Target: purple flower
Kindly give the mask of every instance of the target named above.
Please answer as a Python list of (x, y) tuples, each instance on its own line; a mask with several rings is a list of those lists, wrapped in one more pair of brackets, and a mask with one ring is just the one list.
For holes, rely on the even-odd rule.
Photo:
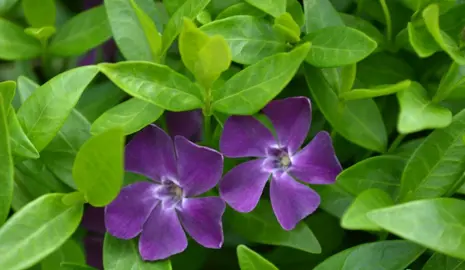
[(202, 132), (202, 121), (203, 119), (201, 110), (191, 110), (193, 111), (175, 112), (166, 112), (166, 119), (167, 129), (169, 133), (172, 137), (179, 135), (187, 138), (193, 141), (200, 141)]
[(98, 269), (103, 269), (103, 244), (105, 231), (104, 218), (104, 208), (98, 208), (88, 205), (85, 209), (81, 224), (87, 231), (87, 232), (84, 238), (84, 249), (86, 256), (86, 261), (87, 265), (94, 267)]
[(320, 198), (318, 194), (306, 185), (301, 183), (295, 179), (312, 184), (332, 184), (342, 168), (335, 154), (329, 134), (323, 131), (318, 133), (309, 144), (299, 151), (301, 146), (305, 139), (310, 127), (311, 117), (311, 107), (310, 100), (305, 97), (294, 97), (281, 100), (272, 101), (263, 110), (264, 114), (268, 117), (276, 131), (277, 138), (260, 122), (251, 116), (232, 116), (226, 121), (220, 143), (220, 150), (227, 157), (257, 157), (259, 158), (238, 165), (226, 174), (220, 184), (220, 195), (231, 207), (240, 212), (250, 212), (256, 207), (266, 183), (271, 175), (270, 197), (273, 210), (279, 222), (284, 229), (289, 230), (293, 229), (298, 222), (316, 210), (320, 202)]
[(195, 197), (208, 191), (217, 184), (221, 176), (223, 168), (223, 156), (216, 151), (206, 147), (199, 146), (180, 136), (174, 137), (174, 143), (166, 133), (155, 125), (150, 125), (137, 134), (126, 147), (125, 156), (126, 170), (147, 176), (153, 182), (138, 182), (125, 187), (121, 191), (118, 197), (105, 208), (105, 224), (108, 232), (114, 236), (123, 239), (131, 239), (140, 234), (139, 245), (139, 252), (144, 260), (160, 260), (181, 252), (187, 247), (187, 239), (183, 229), (198, 243), (208, 248), (221, 248), (223, 241), (223, 235), (221, 219), (225, 209), (225, 202), (220, 197)]

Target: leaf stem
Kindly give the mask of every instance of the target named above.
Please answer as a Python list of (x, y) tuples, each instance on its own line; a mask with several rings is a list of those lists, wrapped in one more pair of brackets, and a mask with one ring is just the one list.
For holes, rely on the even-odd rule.
[(203, 141), (204, 145), (208, 146), (210, 144), (211, 136), (211, 115), (208, 115), (204, 113), (203, 130)]
[(392, 22), (390, 14), (389, 9), (386, 3), (386, 0), (380, 0), (380, 5), (382, 6), (383, 12), (385, 18), (386, 24), (386, 31), (387, 39), (389, 43), (390, 44), (392, 40)]
[(403, 134), (399, 134), (392, 143), (387, 151), (387, 153), (391, 153), (397, 149), (397, 148), (405, 137), (407, 135)]

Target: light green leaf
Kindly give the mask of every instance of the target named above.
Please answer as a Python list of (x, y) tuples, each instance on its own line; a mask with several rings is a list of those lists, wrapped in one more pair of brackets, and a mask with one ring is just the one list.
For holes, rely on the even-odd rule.
[(56, 30), (55, 27), (51, 26), (43, 26), (45, 27), (36, 28), (30, 27), (25, 29), (24, 32), (29, 35), (35, 38), (40, 41), (44, 44), (51, 36), (55, 34)]
[(287, 231), (282, 229), (273, 213), (270, 202), (262, 199), (252, 213), (236, 213), (232, 216), (230, 225), (233, 231), (234, 231), (249, 241), (263, 244), (289, 247), (311, 253), (321, 253), (321, 246), (313, 233), (304, 222), (300, 222), (293, 230)]
[(300, 27), (293, 19), (291, 15), (287, 12), (286, 12), (281, 15), (275, 19), (273, 27), (275, 31), (282, 34), (289, 42), (296, 43), (300, 41), (300, 36), (301, 32)]
[(70, 263), (62, 263), (61, 266), (60, 270), (95, 270), (97, 269), (89, 266), (87, 266), (78, 264)]
[(134, 239), (129, 240), (125, 240), (119, 239), (110, 235), (111, 234), (106, 233), (104, 243), (104, 255), (103, 257), (105, 270), (126, 270), (130, 269), (151, 270), (172, 270), (171, 264), (169, 260), (160, 261), (154, 262), (147, 262), (142, 260), (139, 254), (137, 244)]
[(148, 102), (136, 98), (132, 98), (110, 109), (99, 117), (92, 125), (91, 130), (92, 134), (97, 134), (109, 129), (117, 127), (123, 128), (124, 134), (127, 135), (134, 133), (140, 130), (144, 127), (154, 122), (163, 114), (164, 110), (161, 108)]
[(220, 88), (214, 90), (213, 94), (214, 100), (213, 105), (213, 109), (224, 113), (233, 114), (249, 115), (257, 112), (261, 109), (271, 100), (279, 94), (290, 81), (297, 71), (306, 55), (307, 55), (311, 45), (306, 42), (288, 53), (280, 53), (262, 60), (242, 70), (231, 78)]
[(328, 27), (311, 33), (303, 38), (303, 40), (312, 42), (312, 48), (307, 56), (306, 61), (311, 64), (318, 67), (333, 67), (342, 66), (355, 63), (365, 58), (375, 50), (377, 46), (376, 42), (362, 32), (352, 28), (343, 26), (339, 26), (337, 27)]
[(340, 90), (328, 82), (335, 79), (330, 70), (324, 70), (318, 69), (309, 65), (305, 65), (305, 75), (307, 83), (314, 100), (327, 120), (339, 134), (348, 140), (358, 145), (374, 151), (384, 152), (387, 144), (387, 137), (384, 123), (378, 108), (372, 99), (349, 101), (343, 104), (340, 103), (337, 94)]
[(341, 67), (340, 72), (340, 78), (341, 82), (340, 84), (339, 91), (338, 91), (341, 95), (351, 90), (354, 84), (356, 77), (356, 64), (352, 64), (345, 66)]
[(67, 56), (80, 55), (101, 44), (111, 37), (111, 30), (107, 18), (105, 8), (103, 5), (87, 10), (77, 15), (66, 22), (59, 30), (52, 40), (48, 49), (51, 54), (62, 56)]
[(5, 112), (8, 113), (8, 109), (13, 100), (14, 96), (15, 96), (16, 82), (14, 81), (2, 81), (4, 82), (0, 82), (0, 96), (1, 94), (3, 98), (2, 101)]
[(14, 173), (14, 167), (12, 153), (10, 143), (10, 137), (7, 122), (7, 112), (5, 109), (3, 98), (3, 94), (4, 93), (0, 92), (0, 187), (1, 185), (0, 194), (0, 226), (2, 225), (9, 215), (11, 203), (13, 195)]
[(431, 133), (415, 151), (407, 163), (401, 180), (400, 201), (406, 201), (438, 197), (452, 193), (463, 183), (461, 179), (465, 170), (465, 146), (462, 141), (463, 132), (465, 129), (465, 110), (454, 116), (452, 123), (448, 127), (441, 129), (437, 129)]
[(187, 78), (166, 66), (147, 62), (137, 61), (127, 61), (114, 64), (100, 64), (99, 68), (109, 79), (124, 91), (130, 95), (145, 101), (150, 102), (164, 109), (172, 111), (185, 111), (202, 107), (201, 96), (201, 90), (199, 86), (193, 83)]
[(73, 178), (79, 191), (83, 193), (86, 200), (92, 205), (98, 207), (104, 206), (110, 203), (118, 194), (122, 186), (124, 174), (124, 163), (123, 159), (124, 143), (124, 137), (123, 130), (119, 128), (115, 128), (106, 131), (91, 138), (83, 144), (76, 156), (72, 172)]
[(394, 205), (394, 203), (390, 196), (385, 192), (379, 189), (370, 189), (366, 190), (356, 197), (354, 201), (344, 214), (341, 219), (341, 227), (345, 229), (354, 230), (363, 230), (378, 231), (382, 229), (372, 222), (366, 215), (369, 211), (377, 209), (387, 207)]
[(439, 253), (434, 253), (429, 259), (423, 267), (422, 270), (439, 270), (437, 269), (446, 270), (465, 270), (465, 260), (463, 260), (447, 256), (443, 254)]
[(300, 3), (298, 0), (287, 0), (286, 11), (291, 15), (293, 19), (299, 26), (299, 28), (303, 28), (302, 27), (305, 23), (305, 17), (302, 5)]
[(442, 101), (446, 99), (460, 99), (465, 97), (465, 65), (460, 65), (453, 61), (447, 72), (441, 79), (439, 86), (433, 98), (433, 102), (438, 102)]
[(327, 27), (336, 26), (343, 26), (344, 24), (341, 18), (338, 13), (333, 6), (330, 0), (304, 0), (303, 2), (305, 17), (305, 30), (307, 34), (320, 30)]
[(83, 212), (83, 205), (65, 205), (62, 201), (64, 194), (47, 194), (26, 205), (6, 222), (0, 230), (0, 263), (3, 269), (25, 269), (32, 266), (59, 248), (74, 232), (80, 223)]
[(384, 48), (387, 46), (385, 36), (374, 26), (368, 21), (365, 20), (361, 18), (350, 14), (340, 13), (339, 13), (345, 25), (351, 28), (358, 30), (362, 32), (368, 36), (378, 44), (377, 50)]
[(276, 33), (273, 30), (271, 25), (263, 19), (252, 16), (242, 15), (225, 18), (227, 19), (217, 20), (211, 23), (205, 25), (200, 28), (202, 31), (209, 35), (222, 35), (230, 47), (233, 61), (243, 64), (253, 64), (263, 59), (264, 58), (286, 50), (287, 46), (286, 42), (278, 37)]
[(373, 88), (363, 89), (354, 89), (348, 92), (341, 93), (340, 97), (344, 100), (348, 100), (363, 99), (383, 96), (392, 94), (408, 89), (413, 82), (409, 80), (405, 80), (400, 82), (393, 85), (379, 85)]
[(11, 149), (14, 156), (17, 157), (32, 159), (36, 159), (39, 158), (39, 153), (38, 151), (30, 140), (25, 133), (18, 120), (16, 113), (10, 105), (8, 112), (8, 121), (10, 136)]
[(93, 66), (86, 66), (73, 69), (60, 74), (56, 76), (40, 87), (23, 103), (18, 112), (18, 119), (26, 134), (38, 151), (41, 151), (54, 137), (63, 124), (80, 97), (83, 91), (98, 73), (97, 67)]
[(161, 36), (157, 29), (155, 24), (152, 20), (137, 4), (135, 0), (130, 0), (131, 5), (135, 12), (140, 24), (144, 34), (152, 55), (152, 59), (157, 63), (160, 59), (160, 55), (162, 47), (162, 41)]
[(62, 262), (81, 264), (85, 264), (85, 256), (83, 251), (79, 244), (73, 239), (68, 239), (60, 248), (41, 261), (40, 264), (43, 270), (62, 270), (61, 265)]
[(245, 0), (246, 2), (255, 7), (263, 11), (268, 14), (272, 15), (274, 17), (278, 17), (283, 14), (286, 10), (286, 0)]
[(28, 97), (39, 87), (41, 86), (37, 84), (37, 83), (25, 76), (19, 76), (17, 80), (17, 94), (18, 96), (19, 94), (20, 104), (23, 104)]
[(54, 26), (56, 19), (56, 11), (55, 0), (23, 0), (21, 1), (24, 14), (27, 21), (31, 26), (39, 28), (45, 26)]
[(423, 25), (419, 26), (415, 26), (412, 22), (409, 22), (407, 28), (408, 34), (408, 38), (411, 45), (415, 52), (421, 57), (425, 58), (430, 56), (441, 49), (434, 39), (428, 31)]
[(364, 244), (347, 249), (332, 256), (327, 259), (314, 268), (314, 270), (351, 270), (358, 269), (381, 270), (397, 270), (404, 269), (409, 265), (423, 253), (425, 249), (415, 244), (406, 241), (398, 240), (392, 241), (381, 241), (373, 243)]
[(265, 13), (259, 9), (249, 4), (244, 2), (240, 2), (240, 3), (235, 4), (228, 7), (218, 14), (215, 20), (216, 21), (229, 17), (236, 16), (251, 16), (259, 18), (266, 16), (266, 13)]
[(433, 103), (429, 99), (428, 94), (421, 84), (413, 81), (409, 88), (403, 91), (398, 92), (397, 95), (400, 107), (400, 112), (398, 120), (397, 129), (400, 133), (405, 134), (412, 133), (427, 129), (440, 128), (448, 127), (452, 120), (452, 114), (448, 109)]
[(209, 23), (213, 20), (212, 19), (211, 15), (208, 11), (204, 10), (203, 11), (199, 13), (196, 17), (196, 21), (202, 25)]
[(243, 270), (278, 270), (278, 268), (254, 251), (250, 249), (244, 245), (239, 245), (237, 248), (237, 254), (239, 262), (240, 269)]
[(34, 58), (38, 56), (42, 53), (42, 48), (40, 42), (34, 38), (26, 34), (22, 28), (0, 17), (0, 59), (9, 60), (16, 60), (29, 59)]
[(462, 240), (465, 235), (465, 214), (463, 210), (465, 206), (465, 202), (461, 200), (448, 198), (438, 198), (434, 199), (422, 200), (402, 204), (387, 208), (380, 209), (372, 211), (367, 214), (370, 219), (379, 226), (388, 231), (403, 238), (422, 245), (436, 251), (455, 257), (465, 259), (465, 244)]

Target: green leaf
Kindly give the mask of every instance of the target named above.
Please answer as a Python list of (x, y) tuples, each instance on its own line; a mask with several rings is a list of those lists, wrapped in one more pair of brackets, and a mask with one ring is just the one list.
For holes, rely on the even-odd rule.
[(97, 67), (93, 66), (87, 66), (69, 70), (56, 76), (40, 87), (23, 103), (18, 112), (18, 119), (27, 135), (38, 151), (41, 151), (54, 137), (63, 124), (80, 97), (82, 93), (87, 86), (98, 73)]
[(119, 128), (115, 128), (106, 131), (91, 138), (83, 144), (76, 156), (72, 172), (73, 177), (79, 191), (83, 193), (86, 200), (92, 205), (98, 207), (104, 206), (110, 203), (118, 194), (122, 186), (124, 174), (124, 163), (123, 159), (124, 143), (124, 135), (123, 130)]
[(439, 3), (443, 4), (452, 5), (457, 1), (454, 0), (400, 0), (401, 3), (405, 6), (409, 8), (414, 11), (418, 11), (423, 9), (424, 8), (428, 5), (432, 3)]
[(231, 114), (250, 115), (256, 113), (281, 92), (294, 76), (304, 59), (310, 49), (310, 44), (306, 43), (287, 53), (280, 53), (262, 60), (242, 70), (231, 78), (219, 89), (214, 89), (213, 95), (214, 99), (213, 105), (213, 109), (224, 113)]
[(62, 263), (61, 266), (60, 270), (95, 270), (97, 269), (89, 266), (82, 265), (71, 263)]
[(67, 56), (80, 55), (101, 44), (110, 38), (112, 33), (107, 18), (105, 8), (103, 5), (87, 10), (73, 17), (69, 20), (60, 28), (55, 36), (52, 40), (48, 49), (51, 54), (61, 56)]
[(304, 0), (303, 2), (305, 17), (305, 33), (309, 34), (324, 28), (334, 26), (343, 26), (344, 24), (341, 18), (329, 0)]
[(339, 91), (337, 92), (341, 93), (341, 95), (351, 90), (354, 84), (356, 77), (356, 66), (355, 64), (351, 64), (340, 68), (340, 78), (341, 82), (340, 84)]
[(9, 60), (16, 60), (29, 59), (34, 58), (38, 56), (42, 53), (42, 48), (40, 42), (34, 38), (26, 34), (22, 28), (0, 17), (0, 59)]
[(56, 30), (56, 28), (52, 26), (43, 26), (45, 27), (36, 28), (30, 27), (25, 29), (24, 32), (29, 35), (35, 38), (40, 41), (44, 44), (49, 38), (55, 34)]
[(37, 83), (25, 76), (19, 76), (17, 80), (17, 96), (18, 94), (20, 100), (20, 104), (23, 104), (28, 97), (39, 87), (41, 86), (37, 84)]
[(287, 12), (286, 12), (281, 15), (275, 19), (273, 27), (275, 31), (282, 34), (289, 42), (296, 43), (300, 41), (300, 36), (301, 32), (300, 27), (293, 19), (291, 15)]
[(343, 214), (353, 201), (355, 199), (354, 196), (345, 190), (339, 185), (337, 183), (332, 185), (320, 185), (312, 186), (312, 190), (313, 189), (320, 195), (321, 199), (321, 203), (319, 207), (325, 211), (336, 217), (341, 218)]
[(340, 97), (344, 100), (348, 100), (363, 99), (383, 96), (393, 94), (406, 89), (409, 89), (412, 83), (413, 82), (409, 80), (405, 80), (400, 82), (393, 85), (379, 85), (373, 88), (361, 89), (354, 89), (348, 92), (341, 93)]
[(460, 99), (465, 97), (465, 65), (459, 65), (455, 62), (452, 62), (446, 74), (442, 77), (438, 88), (433, 98), (433, 102), (438, 102), (442, 101), (446, 99)]
[(409, 21), (407, 28), (408, 34), (408, 38), (411, 45), (414, 50), (419, 56), (424, 58), (428, 57), (432, 55), (436, 52), (440, 50), (439, 46), (431, 35), (428, 31), (423, 25), (417, 26)]
[(24, 207), (20, 211), (16, 213), (1, 227), (0, 232), (0, 263), (3, 269), (25, 269), (35, 264), (59, 248), (74, 232), (80, 223), (83, 212), (83, 205), (65, 205), (62, 201), (64, 194), (48, 194), (35, 200)]
[(429, 100), (428, 94), (421, 84), (413, 81), (409, 88), (396, 94), (400, 105), (400, 112), (398, 120), (397, 129), (400, 133), (405, 134), (412, 133), (427, 129), (440, 128), (448, 127), (452, 120), (452, 114), (448, 109), (436, 104)]
[(369, 211), (377, 209), (387, 207), (394, 205), (394, 203), (390, 196), (385, 192), (379, 189), (368, 189), (358, 195), (352, 204), (347, 210), (344, 214), (341, 219), (341, 227), (345, 229), (354, 230), (364, 230), (377, 231), (382, 229), (372, 222), (366, 215)]
[(327, 259), (314, 268), (314, 270), (350, 270), (359, 269), (382, 270), (397, 270), (404, 269), (425, 251), (425, 249), (415, 244), (406, 241), (398, 240), (392, 241), (381, 241), (373, 243), (364, 244), (347, 249), (332, 256)]
[(291, 15), (293, 19), (299, 26), (300, 29), (305, 23), (305, 17), (302, 5), (300, 3), (298, 0), (287, 0), (287, 2), (286, 11)]
[(435, 199), (421, 200), (402, 204), (387, 208), (375, 210), (367, 214), (370, 219), (379, 226), (388, 231), (403, 238), (422, 245), (436, 251), (455, 257), (465, 259), (465, 244), (462, 240), (465, 234), (465, 215), (463, 211), (465, 206), (465, 202), (461, 200), (448, 198), (437, 198)]
[(263, 11), (268, 14), (272, 15), (274, 17), (278, 17), (283, 14), (286, 10), (286, 0), (245, 0), (246, 2), (255, 7)]
[(428, 198), (439, 197), (450, 193), (461, 185), (461, 179), (465, 169), (465, 146), (462, 141), (463, 132), (465, 129), (465, 110), (455, 115), (451, 123), (447, 128), (437, 129), (430, 134), (416, 150), (408, 161), (402, 177), (401, 184), (400, 197), (401, 201), (407, 201)]
[(39, 28), (45, 26), (54, 26), (56, 19), (56, 11), (55, 0), (23, 0), (21, 1), (24, 14), (27, 21), (31, 26)]
[(16, 82), (14, 81), (3, 81), (5, 82), (0, 82), (0, 95), (2, 95), (3, 99), (2, 98), (3, 107), (6, 113), (8, 113), (8, 109), (13, 100), (14, 96), (15, 96)]
[(434, 253), (429, 259), (423, 267), (422, 270), (439, 270), (437, 269), (446, 270), (465, 270), (465, 261), (456, 258), (450, 257), (440, 253)]
[(112, 128), (120, 127), (123, 128), (124, 134), (127, 135), (134, 133), (140, 130), (144, 127), (155, 121), (163, 114), (164, 110), (161, 108), (148, 102), (136, 98), (132, 98), (110, 109), (99, 117), (92, 125), (91, 130), (92, 134), (97, 134)]
[(203, 11), (199, 13), (196, 17), (196, 21), (202, 25), (209, 23), (213, 20), (212, 19), (211, 15), (208, 11), (204, 10)]
[(16, 157), (21, 157), (31, 159), (35, 159), (39, 158), (39, 153), (38, 151), (30, 140), (25, 133), (18, 120), (16, 113), (10, 105), (8, 112), (8, 122), (10, 134), (10, 139), (12, 154)]
[(3, 15), (8, 12), (11, 8), (15, 6), (15, 4), (20, 0), (1, 0), (0, 3), (0, 15)]
[(427, 28), (435, 40), (438, 44), (454, 61), (461, 65), (465, 65), (465, 54), (461, 50), (455, 41), (445, 32), (440, 29), (439, 22), (439, 6), (436, 4), (431, 4), (423, 10), (422, 15)]
[(257, 17), (257, 18), (266, 16), (266, 13), (265, 13), (259, 9), (247, 3), (243, 2), (229, 6), (220, 13), (217, 16), (215, 20), (216, 21), (229, 17), (236, 16), (250, 16)]
[(327, 120), (338, 133), (348, 140), (358, 145), (374, 151), (384, 152), (387, 144), (387, 137), (384, 123), (378, 108), (374, 102), (369, 99), (348, 101), (342, 105), (337, 96), (338, 90), (335, 86), (330, 84), (330, 81), (335, 79), (330, 70), (324, 70), (318, 69), (309, 65), (305, 65), (305, 75), (307, 83), (314, 100)]
[(278, 268), (254, 251), (248, 248), (247, 246), (243, 245), (239, 245), (237, 248), (237, 254), (239, 262), (240, 269), (243, 270), (278, 270)]
[(345, 25), (348, 27), (361, 31), (377, 43), (378, 45), (377, 49), (385, 48), (387, 45), (385, 36), (373, 25), (368, 21), (365, 20), (361, 18), (350, 14), (340, 13), (339, 13)]
[(2, 187), (0, 190), (0, 227), (8, 217), (10, 211), (10, 207), (13, 195), (14, 173), (14, 167), (10, 143), (10, 139), (8, 127), (7, 122), (7, 112), (5, 109), (3, 98), (3, 93), (0, 92), (0, 186)]
[(114, 64), (99, 64), (100, 71), (106, 75), (109, 79), (124, 91), (130, 95), (145, 101), (150, 102), (164, 109), (172, 111), (185, 111), (202, 107), (201, 96), (201, 90), (199, 86), (193, 83), (187, 78), (166, 66), (147, 62), (137, 61), (127, 61)]
[(193, 19), (202, 11), (203, 11), (210, 1), (211, 0), (186, 0), (182, 6), (178, 8), (168, 22), (162, 36), (162, 45), (163, 43), (162, 55), (164, 55), (167, 51), (173, 42), (181, 31), (184, 18), (185, 17), (189, 19)]
[(273, 30), (271, 26), (266, 20), (252, 16), (242, 15), (225, 18), (227, 19), (217, 20), (211, 23), (205, 25), (200, 28), (202, 31), (209, 35), (222, 35), (230, 47), (233, 61), (243, 64), (253, 64), (263, 59), (264, 58), (286, 50), (287, 46), (286, 42), (278, 37), (278, 36)]
[(162, 45), (162, 39), (160, 33), (159, 33), (155, 24), (152, 20), (137, 4), (135, 0), (130, 0), (132, 6), (135, 12), (140, 24), (145, 36), (147, 43), (152, 55), (152, 59), (156, 62), (160, 60)]
[(273, 213), (270, 202), (262, 199), (252, 213), (240, 213), (234, 212), (231, 218), (231, 223), (230, 223), (232, 230), (251, 242), (269, 245), (284, 246), (300, 250), (311, 253), (321, 253), (321, 246), (313, 233), (304, 222), (300, 222), (293, 230), (289, 231), (283, 230), (277, 221)]
[(318, 67), (334, 67), (347, 65), (355, 63), (365, 58), (375, 50), (377, 46), (376, 42), (362, 32), (352, 28), (343, 26), (338, 26), (336, 27), (328, 27), (311, 33), (303, 38), (303, 40), (312, 42), (312, 48), (307, 56), (306, 61), (311, 64)]
[(142, 260), (139, 254), (137, 244), (134, 239), (129, 240), (125, 240), (119, 239), (110, 235), (111, 234), (106, 233), (104, 243), (104, 255), (103, 257), (105, 270), (125, 270), (129, 269), (152, 270), (172, 270), (171, 264), (169, 260), (160, 261), (154, 262), (147, 262)]
[(72, 263), (81, 264), (85, 264), (85, 257), (84, 253), (82, 249), (78, 243), (72, 239), (68, 239), (60, 248), (41, 261), (40, 265), (41, 265), (42, 269), (53, 270), (61, 270), (61, 263), (65, 262)]

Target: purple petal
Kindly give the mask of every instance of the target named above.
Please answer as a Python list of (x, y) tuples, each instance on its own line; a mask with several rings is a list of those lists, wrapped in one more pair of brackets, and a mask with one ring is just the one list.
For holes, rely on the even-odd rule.
[(95, 64), (97, 56), (97, 50), (95, 49), (93, 49), (89, 51), (79, 60), (77, 65), (80, 66), (92, 65)]
[(220, 150), (225, 156), (232, 157), (264, 157), (266, 154), (266, 149), (271, 145), (276, 145), (276, 141), (271, 132), (261, 123), (256, 119), (250, 116), (231, 116), (226, 120), (220, 142)]
[(330, 184), (335, 182), (337, 175), (343, 170), (335, 154), (330, 135), (324, 131), (320, 131), (308, 145), (294, 156), (292, 158), (292, 164), (290, 173), (298, 179), (311, 184)]
[(86, 10), (97, 6), (103, 4), (103, 0), (85, 0), (83, 1), (84, 9), (85, 10)]
[(185, 138), (180, 136), (175, 136), (175, 146), (178, 159), (178, 180), (185, 193), (185, 196), (194, 196), (199, 195), (207, 191), (216, 186), (221, 177), (223, 170), (223, 156), (218, 152), (210, 148), (196, 145)]
[(130, 239), (136, 237), (142, 230), (144, 224), (152, 211), (158, 202), (154, 195), (157, 185), (149, 182), (138, 182), (123, 188), (117, 198), (105, 207), (105, 225), (109, 233), (114, 236), (123, 239)]
[(275, 177), (271, 180), (270, 195), (272, 207), (278, 221), (285, 230), (292, 230), (297, 224), (297, 223), (317, 209), (320, 203), (320, 198), (318, 194), (310, 188), (294, 180), (288, 174), (284, 173), (278, 177)]
[(163, 177), (177, 178), (176, 166), (174, 148), (171, 138), (161, 129), (154, 125), (150, 125), (135, 135), (135, 136), (126, 147), (125, 152), (125, 170), (141, 174), (158, 181)]
[(90, 266), (94, 267), (98, 269), (103, 269), (103, 245), (104, 239), (103, 235), (87, 235), (84, 239), (84, 248), (86, 256), (86, 264)]
[(204, 198), (193, 198), (183, 200), (182, 209), (179, 214), (182, 225), (192, 238), (200, 244), (208, 248), (221, 248), (224, 239), (223, 235), (222, 222), (222, 216), (225, 210), (225, 204), (223, 200), (218, 197), (208, 197)]
[(265, 114), (271, 121), (276, 131), (280, 145), (283, 147), (287, 146), (291, 153), (295, 153), (303, 143), (309, 130), (311, 121), (311, 104), (309, 99), (305, 97), (293, 97), (280, 100), (276, 100), (269, 103), (263, 110)]
[(187, 246), (187, 239), (176, 213), (173, 209), (163, 209), (160, 205), (154, 209), (144, 226), (139, 242), (139, 252), (144, 260), (158, 260), (165, 259), (173, 255), (181, 252), (185, 250)]
[(173, 137), (178, 135), (183, 136), (193, 141), (199, 141), (201, 136), (202, 126), (202, 114), (201, 110), (191, 110), (193, 111), (177, 112), (166, 112), (166, 121), (167, 127), (169, 134)]
[(104, 216), (105, 208), (101, 207), (95, 207), (88, 205), (85, 210), (81, 223), (81, 225), (89, 231), (101, 233), (105, 233), (105, 227)]
[(256, 207), (270, 174), (269, 172), (264, 171), (261, 167), (264, 160), (262, 159), (255, 159), (257, 160), (248, 161), (238, 165), (229, 171), (223, 178), (219, 187), (221, 198), (225, 200), (234, 210), (241, 212), (250, 212)]

